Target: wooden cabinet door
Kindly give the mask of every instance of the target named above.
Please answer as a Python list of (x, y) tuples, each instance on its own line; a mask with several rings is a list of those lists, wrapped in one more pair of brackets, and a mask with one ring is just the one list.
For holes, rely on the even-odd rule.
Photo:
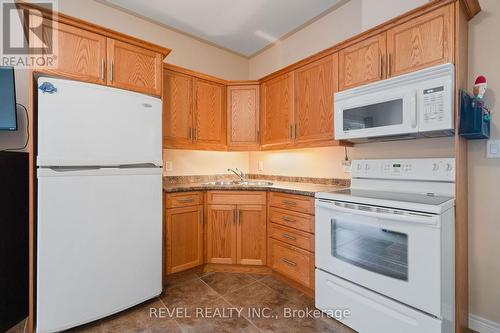
[(224, 147), (226, 142), (225, 113), (225, 87), (220, 84), (196, 78), (194, 81), (194, 96), (195, 100), (194, 123), (194, 138), (196, 146), (203, 148), (211, 148)]
[(390, 29), (387, 33), (388, 61), (388, 65), (389, 71), (388, 76), (395, 76), (442, 63), (453, 62), (453, 4), (438, 9)]
[[(106, 37), (62, 23), (55, 24), (49, 20), (45, 19), (36, 29), (42, 30), (37, 32), (37, 36), (42, 36), (42, 41), (30, 31), (29, 37), (30, 47), (37, 47), (42, 42), (52, 47), (57, 57), (53, 68), (44, 67), (42, 70), (49, 73), (87, 82), (106, 84), (105, 74), (106, 50)], [(40, 16), (36, 15), (31, 15), (29, 20), (41, 20)], [(51, 38), (52, 34), (50, 32), (53, 28), (54, 38)]]
[(334, 114), (333, 107), (333, 95), (338, 89), (338, 55), (335, 54), (319, 60), (300, 68), (295, 71), (295, 94), (294, 137), (296, 142), (304, 142), (333, 140), (334, 136), (333, 132), (334, 128), (333, 118)]
[(107, 40), (107, 49), (108, 67), (107, 84), (114, 87), (135, 91), (152, 95), (160, 96), (162, 92), (162, 55), (157, 53), (140, 47), (109, 38)]
[(257, 149), (259, 144), (259, 85), (247, 85), (245, 86), (229, 86), (227, 89), (227, 107), (228, 111), (227, 132), (227, 143), (230, 149)]
[(287, 73), (263, 83), (261, 87), (261, 110), (262, 114), (261, 121), (261, 142), (263, 146), (273, 146), (290, 143), (292, 140), (293, 108), (293, 95), (294, 91), (293, 84), (293, 73)]
[(260, 205), (237, 205), (237, 264), (254, 265), (266, 265), (266, 206)]
[(206, 240), (207, 238), (206, 253), (207, 263), (231, 264), (235, 264), (237, 252), (236, 246), (237, 242), (236, 235), (236, 206), (232, 205), (207, 205), (207, 219)]
[(339, 90), (344, 90), (379, 80), (384, 79), (386, 75), (383, 62), (386, 51), (386, 34), (383, 33), (376, 36), (369, 38), (343, 49), (339, 53)]
[(166, 268), (167, 274), (181, 271), (203, 264), (203, 205), (196, 206), (166, 209), (166, 239), (165, 243), (166, 249)]
[(164, 83), (163, 134), (166, 147), (175, 148), (180, 145), (180, 146), (192, 144), (193, 114), (192, 104), (193, 98), (193, 77), (173, 71), (164, 70)]

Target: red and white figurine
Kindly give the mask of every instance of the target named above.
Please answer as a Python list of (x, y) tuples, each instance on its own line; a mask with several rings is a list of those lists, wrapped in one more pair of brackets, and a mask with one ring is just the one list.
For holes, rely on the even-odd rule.
[(473, 88), (473, 94), (476, 100), (483, 100), (484, 95), (487, 89), (487, 85), (486, 78), (481, 75), (476, 78)]

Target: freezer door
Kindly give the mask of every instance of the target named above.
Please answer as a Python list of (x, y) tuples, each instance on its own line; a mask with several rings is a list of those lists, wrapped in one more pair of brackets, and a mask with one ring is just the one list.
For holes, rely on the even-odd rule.
[(162, 155), (162, 104), (160, 99), (145, 95), (98, 85), (53, 78), (39, 77), (38, 82), (38, 149), (37, 166), (100, 165), (111, 165), (149, 163), (161, 165)]
[(37, 332), (53, 332), (66, 329), (104, 317), (135, 305), (160, 294), (162, 289), (162, 181), (159, 167), (138, 169), (118, 169), (67, 171), (55, 171), (48, 169), (38, 169), (37, 284), (36, 310), (37, 316)]

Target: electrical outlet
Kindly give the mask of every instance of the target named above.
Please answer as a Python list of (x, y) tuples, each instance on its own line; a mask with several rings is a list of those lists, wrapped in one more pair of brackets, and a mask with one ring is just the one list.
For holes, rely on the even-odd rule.
[(500, 158), (500, 140), (487, 140), (487, 158)]
[(258, 171), (262, 171), (264, 170), (264, 166), (263, 161), (259, 161), (258, 164)]
[(173, 171), (173, 162), (171, 161), (165, 161), (165, 171)]
[(350, 160), (343, 160), (342, 163), (343, 171), (346, 173), (351, 173), (352, 170), (351, 165), (352, 164)]

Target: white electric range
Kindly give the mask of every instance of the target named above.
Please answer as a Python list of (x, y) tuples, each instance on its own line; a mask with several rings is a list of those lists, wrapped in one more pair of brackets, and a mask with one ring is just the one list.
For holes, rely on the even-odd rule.
[(454, 220), (455, 160), (451, 158), (438, 159), (360, 160), (353, 161), (351, 189), (316, 193), (316, 307), (324, 311), (349, 310), (349, 315), (339, 320), (361, 333), (415, 333), (454, 332)]

